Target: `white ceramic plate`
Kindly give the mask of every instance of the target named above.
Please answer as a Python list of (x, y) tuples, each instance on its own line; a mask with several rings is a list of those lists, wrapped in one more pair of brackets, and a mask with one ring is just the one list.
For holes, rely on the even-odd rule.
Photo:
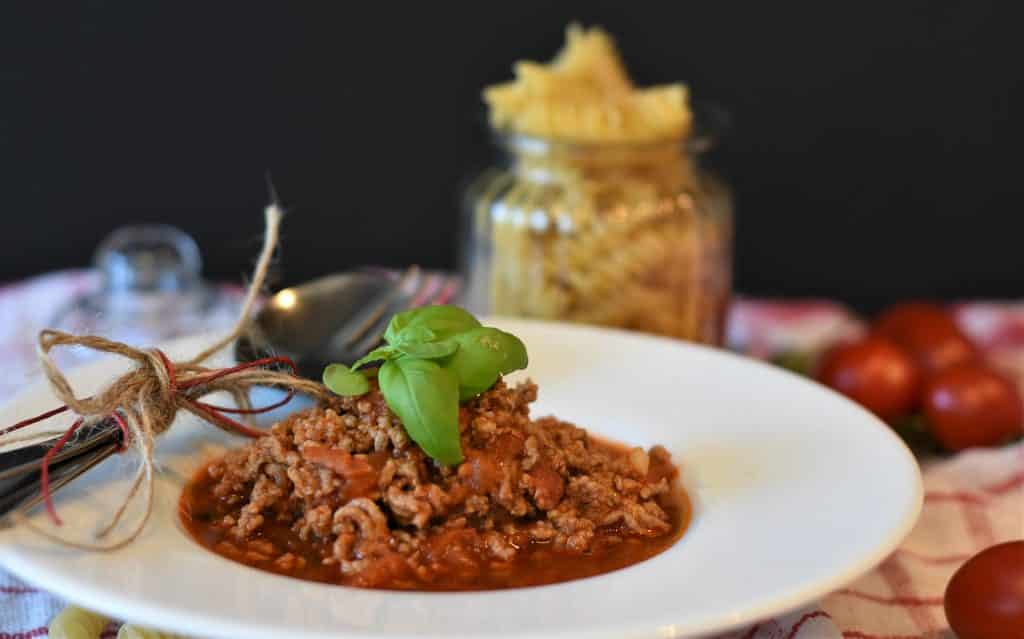
[[(524, 338), (532, 357), (528, 373), (540, 384), (540, 396), (534, 415), (554, 414), (612, 438), (641, 445), (664, 444), (672, 452), (697, 507), (693, 523), (679, 543), (649, 561), (607, 575), (545, 587), (481, 593), (401, 593), (361, 590), (299, 581), (251, 569), (208, 552), (192, 541), (177, 520), (176, 504), (184, 482), (202, 462), (226, 447), (243, 443), (185, 416), (160, 441), (158, 451), (162, 466), (154, 515), (143, 536), (127, 548), (108, 554), (71, 551), (37, 539), (20, 529), (0, 529), (0, 564), (26, 580), (77, 603), (134, 622), (198, 636), (253, 639), (363, 637), (664, 637), (721, 632), (799, 607), (859, 577), (893, 550), (915, 522), (923, 499), (916, 460), (886, 426), (858, 406), (816, 384), (770, 366), (708, 348), (622, 332), (551, 324), (505, 320), (494, 322)], [(125, 460), (112, 459), (58, 496), (58, 507), (68, 525), (95, 521), (95, 511), (108, 511), (125, 489)], [(0, 411), (0, 425), (49, 409), (55, 403), (46, 388), (34, 386)], [(83, 393), (97, 389), (120, 369), (110, 362), (98, 362), (72, 376)], [(200, 337), (169, 346), (171, 356), (195, 353)]]

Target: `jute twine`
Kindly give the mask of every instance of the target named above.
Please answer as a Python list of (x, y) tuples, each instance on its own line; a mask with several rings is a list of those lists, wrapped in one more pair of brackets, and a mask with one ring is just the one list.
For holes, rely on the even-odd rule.
[[(79, 336), (48, 329), (38, 335), (38, 353), (43, 372), (55, 395), (65, 406), (7, 429), (3, 433), (67, 410), (78, 418), (54, 449), (69, 441), (79, 427), (112, 417), (125, 433), (125, 445), (138, 453), (139, 465), (130, 488), (112, 517), (96, 532), (94, 542), (71, 539), (39, 525), (19, 512), (14, 514), (20, 524), (45, 537), (65, 546), (88, 550), (110, 551), (128, 545), (141, 534), (152, 513), (154, 494), (154, 439), (169, 429), (180, 410), (184, 410), (224, 430), (249, 436), (264, 434), (228, 417), (224, 413), (256, 413), (281, 405), (297, 392), (324, 400), (330, 394), (322, 384), (262, 366), (275, 363), (291, 363), (285, 358), (272, 357), (224, 369), (209, 368), (203, 364), (245, 333), (277, 243), (282, 212), (275, 204), (266, 208), (266, 228), (262, 249), (237, 322), (227, 335), (189, 360), (173, 363), (158, 349), (142, 349), (94, 335)], [(133, 369), (93, 396), (80, 398), (49, 354), (53, 349), (62, 346), (77, 346), (126, 358), (134, 363)], [(248, 391), (255, 386), (272, 386), (288, 389), (288, 397), (273, 406), (253, 410), (249, 404)], [(116, 538), (111, 537), (128, 508), (141, 493), (143, 514), (125, 534)], [(238, 408), (219, 407), (203, 402), (199, 398), (217, 391), (230, 393)], [(43, 480), (46, 505), (55, 523), (61, 523), (51, 502), (47, 486), (48, 463), (44, 463)]]

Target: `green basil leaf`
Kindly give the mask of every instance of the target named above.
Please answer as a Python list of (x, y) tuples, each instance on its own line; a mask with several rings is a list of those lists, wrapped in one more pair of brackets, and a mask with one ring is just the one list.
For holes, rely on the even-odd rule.
[(453, 374), (432, 361), (410, 358), (388, 360), (381, 368), (378, 375), (381, 390), (389, 407), (402, 421), (407, 433), (429, 456), (444, 464), (452, 465), (460, 463), (463, 459), (459, 436), (458, 413), (458, 382)]
[(453, 338), (459, 345), (459, 349), (443, 363), (444, 367), (453, 372), (459, 382), (459, 390), (460, 400), (469, 399), (489, 389), (497, 380), (500, 375), (524, 368), (529, 364), (525, 345), (515, 336), (492, 327), (479, 327), (457, 335)]
[(375, 349), (352, 364), (351, 369), (354, 371), (367, 364), (372, 362), (393, 359), (401, 355), (396, 349), (390, 346), (382, 346)]
[(420, 343), (429, 342), (435, 340), (438, 336), (428, 327), (419, 323), (419, 325), (408, 326), (400, 331), (396, 337), (394, 343)]
[(423, 326), (431, 330), (435, 335), (434, 339), (441, 340), (449, 338), (459, 333), (481, 326), (480, 322), (471, 314), (460, 307), (447, 305), (426, 306), (399, 313), (392, 317), (384, 334), (384, 339), (390, 343), (400, 342), (399, 333), (411, 326)]
[(348, 367), (341, 364), (331, 364), (325, 368), (322, 378), (325, 385), (333, 392), (341, 396), (357, 396), (367, 393), (370, 388), (367, 378), (359, 372), (352, 371)]
[(447, 339), (442, 341), (421, 343), (400, 341), (395, 348), (399, 351), (410, 356), (425, 359), (436, 359), (448, 356), (454, 353), (459, 348), (459, 344), (453, 339)]

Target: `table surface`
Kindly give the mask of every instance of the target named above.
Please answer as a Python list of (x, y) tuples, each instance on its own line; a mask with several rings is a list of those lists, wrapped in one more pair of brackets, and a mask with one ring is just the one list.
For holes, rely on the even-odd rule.
[[(951, 457), (924, 459), (925, 503), (921, 518), (902, 546), (868, 575), (807, 608), (783, 617), (766, 620), (729, 637), (749, 639), (790, 638), (903, 639), (950, 637), (942, 606), (942, 596), (950, 575), (972, 554), (995, 543), (1024, 537), (1024, 441), (998, 449), (972, 450)], [(740, 299), (733, 305), (728, 324), (728, 347), (764, 359), (789, 351), (815, 352), (837, 338), (862, 332), (864, 324), (839, 305), (828, 301), (784, 301)], [(0, 352), (7, 362), (7, 373), (0, 380), (0, 400), (38, 376), (34, 347), (36, 334), (71, 296), (96, 284), (93, 274), (82, 270), (50, 274), (0, 288)], [(969, 302), (953, 306), (958, 322), (984, 347), (990, 358), (1024, 385), (1024, 303)], [(65, 603), (0, 571), (0, 639), (25, 639), (48, 636), (47, 623)], [(113, 622), (102, 636), (114, 637), (118, 625)], [(215, 322), (228, 324), (229, 318), (220, 317)]]

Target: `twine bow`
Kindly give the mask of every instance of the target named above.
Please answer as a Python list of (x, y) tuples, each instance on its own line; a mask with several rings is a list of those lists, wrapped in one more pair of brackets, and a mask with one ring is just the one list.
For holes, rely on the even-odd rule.
[[(1, 430), (0, 436), (67, 411), (78, 417), (45, 456), (41, 468), (41, 486), (47, 510), (55, 524), (61, 525), (49, 492), (49, 462), (83, 425), (111, 417), (123, 431), (123, 446), (137, 450), (140, 463), (131, 487), (111, 519), (97, 533), (96, 538), (102, 540), (115, 528), (141, 489), (144, 501), (144, 513), (136, 525), (121, 539), (93, 542), (73, 541), (40, 527), (19, 513), (20, 522), (43, 536), (65, 545), (90, 550), (113, 550), (132, 542), (142, 532), (152, 512), (154, 473), (154, 442), (156, 437), (169, 429), (179, 411), (184, 410), (226, 431), (256, 438), (264, 433), (232, 418), (228, 414), (255, 414), (275, 409), (285, 404), (298, 392), (323, 400), (330, 395), (322, 384), (295, 376), (295, 365), (286, 357), (269, 357), (221, 369), (204, 366), (204, 362), (233, 342), (246, 330), (251, 312), (264, 281), (277, 240), (282, 211), (275, 203), (266, 208), (266, 228), (263, 246), (237, 322), (229, 334), (189, 360), (174, 363), (160, 349), (139, 349), (123, 343), (92, 335), (79, 336), (48, 329), (40, 332), (38, 345), (39, 357), (43, 372), (53, 392), (65, 405)], [(50, 355), (51, 350), (61, 346), (78, 346), (127, 358), (136, 365), (95, 396), (80, 398)], [(252, 409), (247, 392), (254, 386), (276, 386), (288, 389), (285, 399), (268, 406)], [(238, 407), (219, 406), (203, 402), (201, 397), (217, 391), (225, 391), (233, 397)], [(290, 373), (264, 368), (275, 364), (288, 366)]]

